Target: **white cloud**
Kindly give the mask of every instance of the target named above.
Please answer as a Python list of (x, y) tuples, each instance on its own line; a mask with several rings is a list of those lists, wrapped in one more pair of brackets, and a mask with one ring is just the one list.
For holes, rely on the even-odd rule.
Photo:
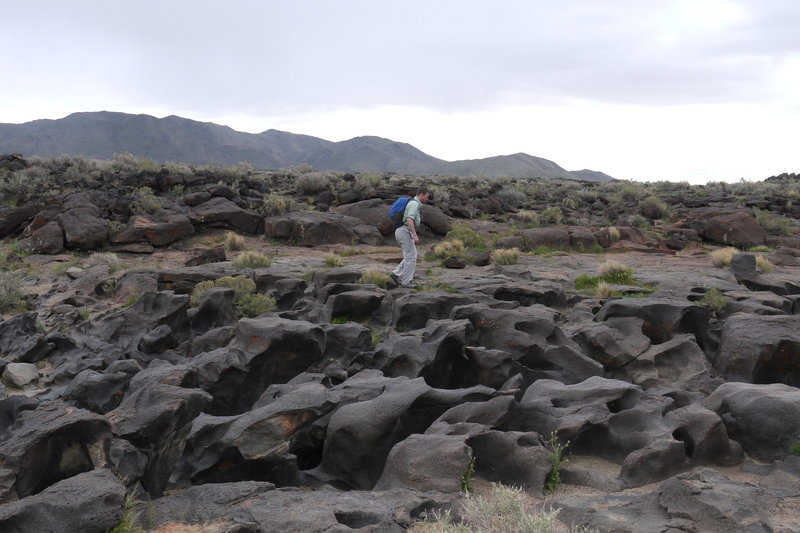
[(475, 158), (520, 151), (552, 160), (569, 169), (590, 168), (624, 178), (713, 179), (763, 178), (772, 173), (799, 170), (800, 157), (787, 140), (800, 115), (796, 88), (800, 80), (800, 1), (784, 0), (666, 0), (662, 2), (575, 0), (557, 3), (547, 0), (436, 0), (248, 1), (175, 0), (60, 1), (31, 0), (6, 6), (4, 16), (11, 21), (0, 35), (0, 56), (8, 74), (0, 88), (0, 122), (15, 122), (64, 116), (75, 111), (108, 110), (208, 120), (253, 132), (273, 128), (341, 140), (359, 135), (378, 135), (409, 143), (443, 159)]

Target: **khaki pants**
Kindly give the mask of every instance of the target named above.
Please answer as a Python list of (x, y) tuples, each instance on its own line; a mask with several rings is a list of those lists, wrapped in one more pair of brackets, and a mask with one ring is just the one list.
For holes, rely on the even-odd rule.
[(403, 252), (403, 259), (393, 272), (399, 278), (401, 285), (407, 285), (413, 280), (417, 259), (417, 249), (414, 243), (413, 237), (408, 226), (405, 225), (395, 230), (395, 237)]

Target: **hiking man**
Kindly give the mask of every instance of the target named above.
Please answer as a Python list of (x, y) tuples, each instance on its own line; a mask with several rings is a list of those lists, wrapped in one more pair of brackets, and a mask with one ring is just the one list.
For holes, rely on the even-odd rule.
[(395, 237), (403, 252), (403, 259), (390, 275), (393, 281), (399, 285), (406, 287), (414, 287), (413, 281), (417, 258), (417, 250), (416, 246), (420, 241), (418, 236), (417, 229), (421, 223), (420, 209), (422, 205), (428, 201), (430, 193), (425, 186), (417, 188), (415, 197), (407, 202), (403, 216), (404, 224), (395, 230)]

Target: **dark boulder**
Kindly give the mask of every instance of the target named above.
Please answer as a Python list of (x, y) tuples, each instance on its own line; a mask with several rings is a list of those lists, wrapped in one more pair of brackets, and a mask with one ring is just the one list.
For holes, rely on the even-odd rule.
[(101, 533), (108, 531), (116, 526), (123, 513), (125, 494), (125, 486), (107, 469), (98, 469), (79, 474), (54, 484), (39, 493), (0, 507), (0, 529), (5, 533), (62, 533), (66, 532)]

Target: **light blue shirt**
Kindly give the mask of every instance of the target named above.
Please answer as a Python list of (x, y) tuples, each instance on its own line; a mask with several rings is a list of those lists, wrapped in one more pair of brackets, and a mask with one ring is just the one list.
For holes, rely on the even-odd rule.
[(407, 225), (407, 219), (412, 217), (416, 229), (421, 223), (421, 216), (420, 214), (421, 202), (415, 197), (408, 201), (404, 213), (403, 217), (404, 225)]

